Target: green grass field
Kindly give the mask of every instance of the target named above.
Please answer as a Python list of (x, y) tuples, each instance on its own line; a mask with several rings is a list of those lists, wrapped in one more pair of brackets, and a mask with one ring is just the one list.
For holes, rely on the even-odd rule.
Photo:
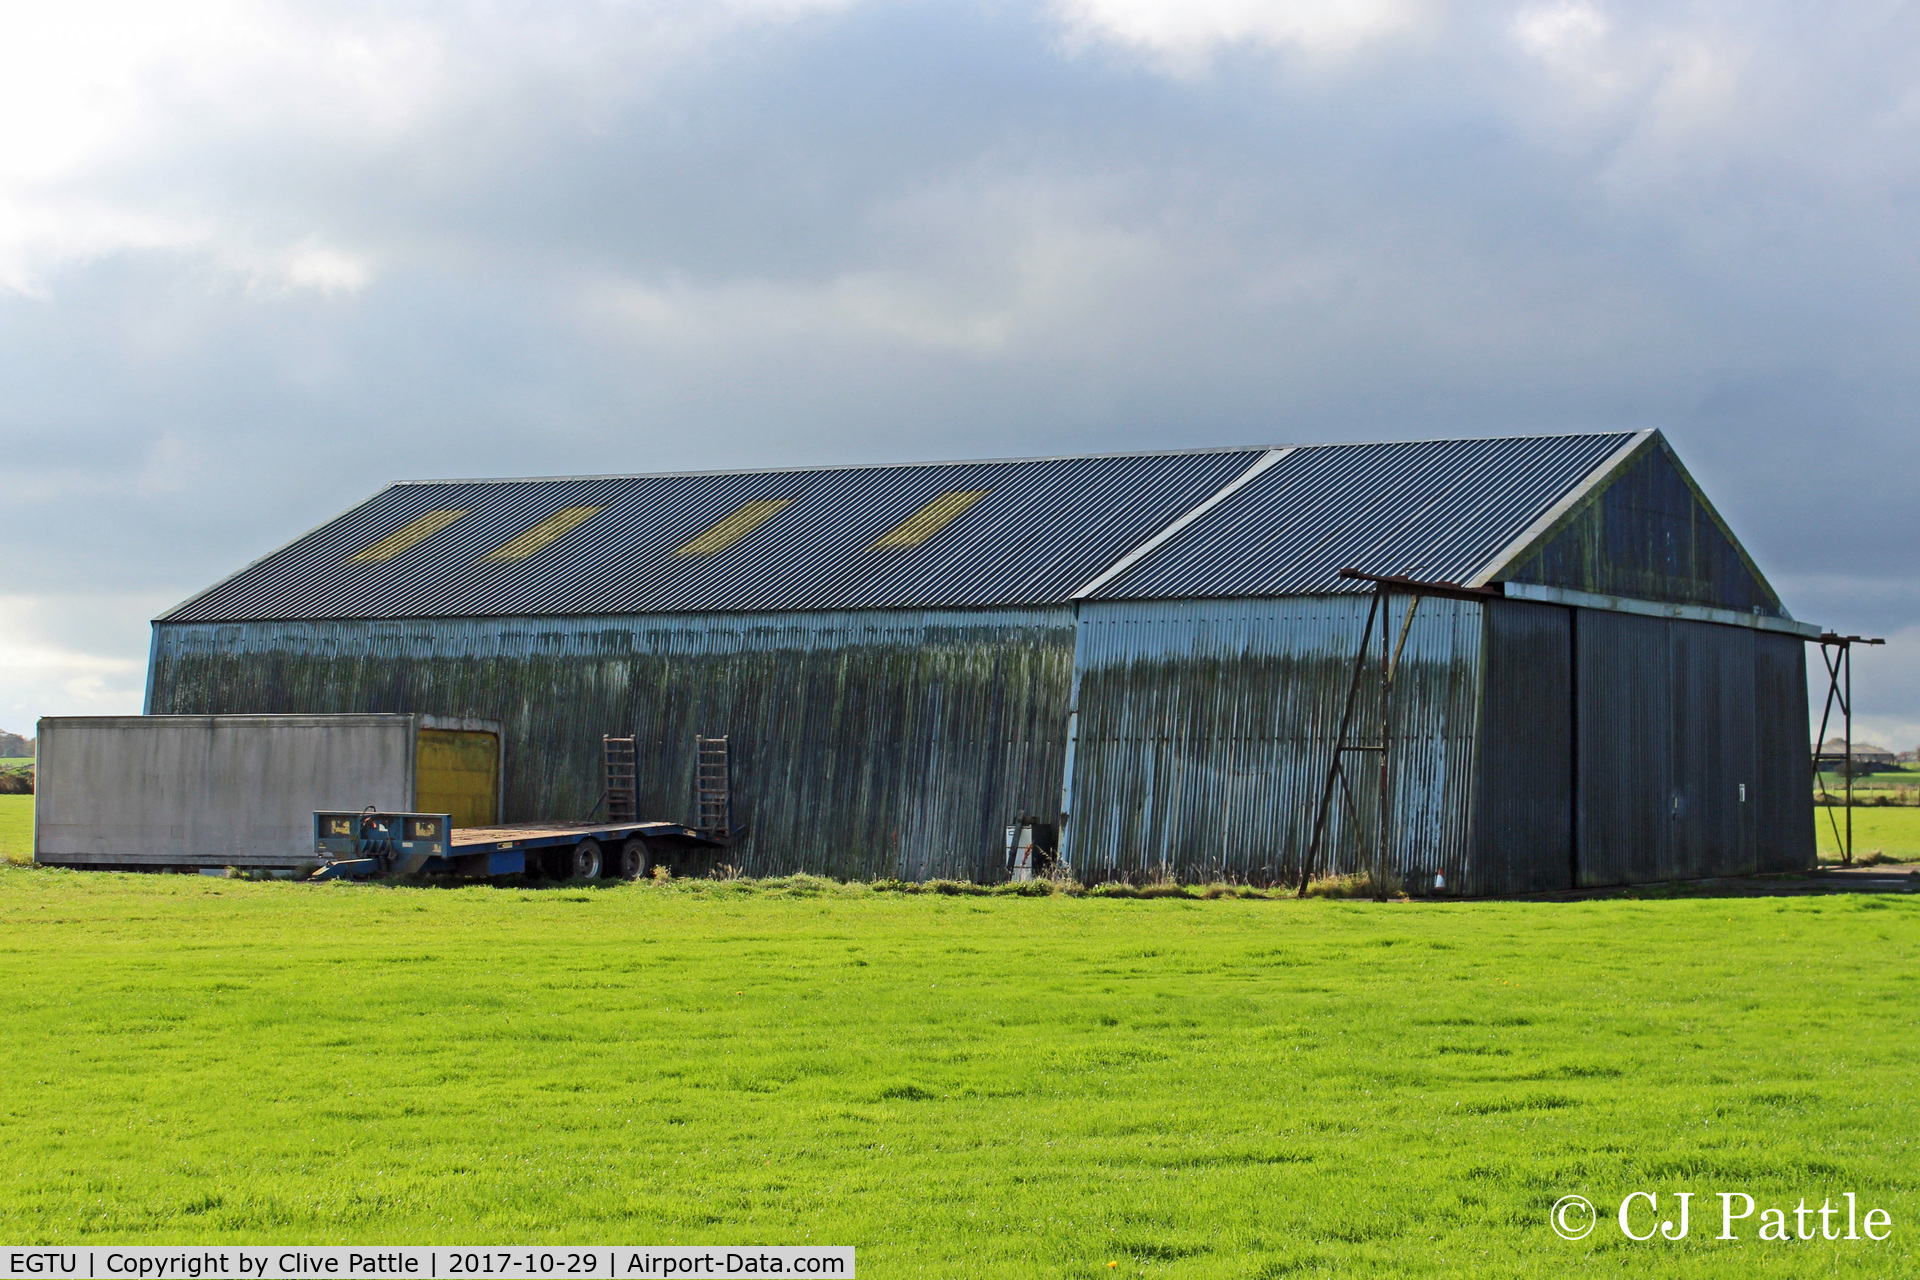
[[(10, 1087), (0, 1112), (0, 1234), (18, 1242), (322, 1242), (852, 1243), (866, 1276), (1897, 1275), (1914, 1271), (1920, 897), (1436, 904), (913, 896), (813, 882), (528, 889), (323, 886), (0, 869), (0, 945), (14, 979), (1, 1006)], [(1723, 1188), (1786, 1205), (1850, 1190), (1892, 1213), (1896, 1234), (1884, 1244), (1716, 1242), (1700, 1211)], [(1629, 1244), (1610, 1223), (1611, 1205), (1637, 1189), (1697, 1193), (1692, 1235), (1680, 1243)], [(1548, 1230), (1548, 1206), (1582, 1192), (1610, 1215), (1591, 1239), (1569, 1244)]]
[[(1884, 807), (1855, 805), (1852, 810), (1853, 841), (1856, 858), (1878, 851), (1894, 857), (1920, 858), (1920, 807)], [(1827, 808), (1816, 805), (1814, 813), (1817, 843), (1820, 855), (1826, 859), (1838, 858), (1840, 846), (1836, 837), (1835, 822), (1843, 831), (1847, 811), (1842, 807)]]
[(33, 847), (32, 841), (34, 796), (30, 795), (0, 795), (0, 859), (30, 861)]

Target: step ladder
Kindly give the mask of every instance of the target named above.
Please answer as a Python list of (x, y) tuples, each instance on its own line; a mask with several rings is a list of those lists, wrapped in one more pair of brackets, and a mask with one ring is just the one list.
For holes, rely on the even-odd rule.
[(701, 834), (710, 838), (724, 841), (730, 837), (731, 827), (729, 741), (727, 737), (709, 738), (696, 736), (695, 819), (691, 825)]
[(613, 823), (637, 822), (637, 789), (636, 738), (605, 736), (603, 740), (604, 785), (608, 822)]

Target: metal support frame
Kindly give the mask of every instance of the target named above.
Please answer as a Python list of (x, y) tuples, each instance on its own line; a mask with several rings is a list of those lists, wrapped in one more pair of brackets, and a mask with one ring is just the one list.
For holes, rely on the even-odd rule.
[[(1370, 872), (1377, 897), (1386, 897), (1391, 804), (1392, 691), (1397, 670), (1420, 600), (1426, 596), (1483, 601), (1503, 595), (1500, 586), (1468, 587), (1457, 583), (1424, 581), (1401, 575), (1377, 575), (1343, 567), (1340, 578), (1372, 583), (1372, 597), (1353, 669), (1308, 848), (1299, 868), (1298, 895), (1303, 897), (1320, 860), (1336, 785), (1346, 798), (1348, 815), (1358, 836), (1359, 810), (1353, 794), (1344, 757), (1350, 753), (1370, 753), (1378, 755), (1377, 820)], [(1358, 693), (1366, 673), (1376, 617), (1380, 636), (1378, 741), (1374, 743), (1349, 743)], [(1411, 597), (1395, 641), (1391, 641), (1391, 596), (1397, 593)]]
[[(1318, 862), (1329, 809), (1336, 784), (1346, 792), (1353, 815), (1357, 820), (1357, 807), (1353, 805), (1344, 767), (1344, 755), (1350, 749), (1347, 742), (1354, 706), (1364, 671), (1374, 623), (1381, 601), (1381, 592), (1375, 590), (1366, 619), (1321, 797), (1317, 808), (1315, 822), (1309, 845), (1299, 869), (1298, 896), (1304, 896)], [(1353, 750), (1366, 750), (1357, 746)]]
[(1821, 760), (1834, 758), (1822, 751), (1832, 711), (1837, 703), (1842, 714), (1844, 750), (1840, 758), (1843, 770), (1845, 825), (1833, 816), (1829, 793), (1821, 787), (1820, 794), (1842, 856), (1842, 865), (1851, 866), (1853, 861), (1853, 837), (1852, 820), (1853, 794), (1851, 649), (1854, 644), (1884, 645), (1885, 639), (1825, 633), (1818, 638), (1820, 655), (1829, 681), (1821, 723), (1812, 748), (1812, 771), (1817, 786)]

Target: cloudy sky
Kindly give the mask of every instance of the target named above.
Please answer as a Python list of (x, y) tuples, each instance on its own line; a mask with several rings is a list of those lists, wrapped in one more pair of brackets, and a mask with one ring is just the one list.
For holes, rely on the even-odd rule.
[(1902, 748), (1920, 741), (1920, 311), (1920, 11), (1890, 2), (1447, 3), (1442, 0), (537, 0), (5, 4), (0, 59), (0, 518), (0, 727), (28, 732), (38, 714), (138, 711), (150, 616), (396, 478), (583, 473), (1652, 426), (1666, 431), (1801, 618), (1891, 638), (1856, 671), (1863, 725)]

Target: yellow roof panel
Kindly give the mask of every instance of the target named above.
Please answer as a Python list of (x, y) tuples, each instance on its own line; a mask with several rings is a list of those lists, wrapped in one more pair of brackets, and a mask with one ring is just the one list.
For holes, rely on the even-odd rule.
[(602, 510), (602, 506), (570, 506), (557, 511), (490, 553), (486, 558), (499, 561), (515, 561), (527, 559), (545, 548)]
[(926, 503), (891, 531), (870, 545), (869, 550), (904, 549), (918, 546), (929, 540), (987, 496), (991, 490), (970, 490), (948, 492)]
[(748, 536), (792, 504), (794, 499), (759, 499), (747, 502), (694, 538), (677, 548), (675, 554), (684, 556), (716, 554), (727, 549)]
[(469, 514), (466, 510), (434, 510), (418, 517), (390, 535), (366, 547), (349, 558), (354, 562), (377, 563), (391, 561), (429, 537)]

